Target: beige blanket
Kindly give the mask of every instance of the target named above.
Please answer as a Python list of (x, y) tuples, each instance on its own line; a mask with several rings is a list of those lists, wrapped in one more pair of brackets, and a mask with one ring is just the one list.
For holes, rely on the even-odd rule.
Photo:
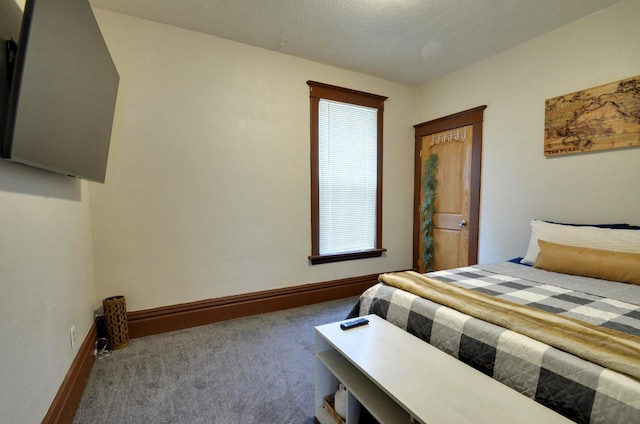
[(628, 375), (640, 380), (640, 338), (629, 334), (601, 327), (578, 320), (529, 307), (443, 282), (412, 271), (380, 274), (379, 281), (433, 301), (474, 317), (522, 334), (605, 367)]

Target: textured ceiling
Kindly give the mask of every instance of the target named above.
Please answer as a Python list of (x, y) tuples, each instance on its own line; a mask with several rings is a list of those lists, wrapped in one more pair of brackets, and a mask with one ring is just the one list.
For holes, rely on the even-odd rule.
[(295, 56), (411, 85), (421, 85), (447, 73), (464, 67), (558, 27), (616, 3), (621, 0), (90, 0), (92, 6), (204, 33)]

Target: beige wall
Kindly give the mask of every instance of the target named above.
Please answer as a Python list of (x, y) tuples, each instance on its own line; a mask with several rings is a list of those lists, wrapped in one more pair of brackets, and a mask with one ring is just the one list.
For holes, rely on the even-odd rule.
[(529, 237), (529, 221), (533, 218), (570, 222), (627, 222), (640, 225), (640, 148), (583, 154), (545, 159), (543, 155), (544, 120), (544, 103), (546, 99), (633, 76), (640, 75), (640, 0), (627, 0), (605, 10), (570, 24), (420, 88), (415, 121), (422, 122), (481, 105), (487, 105), (484, 120), (479, 262), (491, 262), (524, 255)]
[[(117, 294), (126, 295), (129, 310), (138, 310), (191, 301), (407, 268), (411, 266), (412, 183), (414, 88), (221, 39), (98, 9), (96, 15), (121, 77), (121, 81), (106, 184), (90, 186), (98, 299)], [(310, 266), (307, 258), (310, 253), (309, 97), (307, 79), (389, 96), (385, 106), (384, 149), (383, 246), (389, 250), (383, 258)]]
[[(3, 423), (36, 423), (42, 420), (52, 401), (93, 321), (95, 299), (89, 215), (86, 184), (67, 177), (0, 160), (0, 418)], [(71, 347), (69, 330), (72, 325), (76, 325), (77, 341), (75, 348)]]
[[(40, 423), (44, 417), (92, 324), (95, 304), (95, 290), (87, 184), (67, 177), (1, 160), (0, 165), (0, 423)], [(0, 40), (16, 36), (21, 15), (13, 0), (0, 0)], [(6, 75), (4, 69), (6, 55), (3, 47), (0, 54), (0, 85), (4, 85)], [(69, 329), (75, 325), (77, 345), (71, 346)]]
[[(544, 99), (640, 74), (639, 31), (634, 19), (640, 14), (638, 1), (630, 0), (573, 23), (417, 89), (197, 33), (97, 9), (97, 17), (122, 78), (107, 184), (91, 185), (97, 298), (124, 293), (132, 310), (404, 268), (411, 266), (413, 125), (486, 103), (484, 134), (479, 262), (493, 262), (524, 254), (532, 218), (582, 222), (624, 221), (639, 224), (640, 199), (632, 194), (639, 175), (639, 148), (547, 159), (543, 158)], [(315, 266), (309, 266), (309, 161), (307, 84), (310, 79), (389, 96), (385, 111), (384, 244), (389, 250), (384, 258)]]

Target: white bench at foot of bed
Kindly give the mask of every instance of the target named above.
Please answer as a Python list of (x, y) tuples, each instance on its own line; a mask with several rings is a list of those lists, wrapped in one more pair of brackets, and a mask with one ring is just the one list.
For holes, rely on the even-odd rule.
[(416, 422), (426, 424), (458, 423), (483, 424), (509, 423), (536, 424), (570, 423), (571, 421), (382, 319), (374, 315), (368, 315), (369, 324), (344, 331), (340, 327), (340, 322), (315, 327), (315, 395), (316, 419), (322, 424), (336, 424), (335, 420), (323, 407), (323, 398), (336, 391), (341, 382), (348, 390), (346, 424), (357, 424), (363, 407), (381, 424), (396, 424)]

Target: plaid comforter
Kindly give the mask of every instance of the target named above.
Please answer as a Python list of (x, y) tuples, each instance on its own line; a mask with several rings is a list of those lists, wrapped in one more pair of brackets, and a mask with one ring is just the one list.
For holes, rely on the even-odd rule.
[[(640, 423), (640, 381), (592, 363), (514, 332), (467, 315), (404, 291), (380, 283), (364, 292), (349, 317), (374, 313), (538, 402), (579, 423)], [(553, 273), (512, 263), (503, 263), (435, 272), (427, 275), (443, 281), (517, 302), (640, 336), (640, 286)]]

